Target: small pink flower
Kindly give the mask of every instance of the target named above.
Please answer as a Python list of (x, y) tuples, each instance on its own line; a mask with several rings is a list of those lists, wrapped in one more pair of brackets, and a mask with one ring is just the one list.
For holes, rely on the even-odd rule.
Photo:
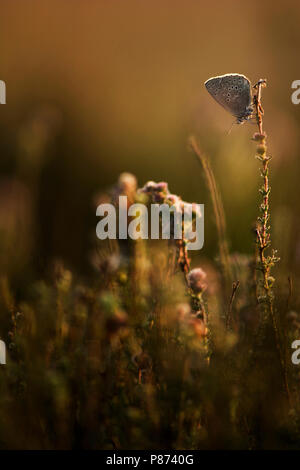
[(198, 294), (205, 290), (207, 288), (207, 284), (205, 282), (206, 276), (207, 276), (205, 272), (200, 268), (196, 268), (192, 270), (191, 270), (188, 275), (188, 280), (190, 288), (192, 289), (194, 293)]

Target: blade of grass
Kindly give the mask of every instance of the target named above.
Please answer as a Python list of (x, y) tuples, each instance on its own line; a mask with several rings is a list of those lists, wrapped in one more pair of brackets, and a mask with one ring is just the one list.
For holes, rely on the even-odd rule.
[(229, 257), (229, 251), (226, 236), (226, 226), (224, 210), (221, 197), (217, 186), (213, 171), (208, 158), (200, 149), (194, 136), (189, 137), (189, 143), (190, 147), (198, 161), (201, 165), (203, 169), (206, 183), (210, 193), (214, 212), (218, 235), (220, 259), (223, 270), (226, 286), (231, 286), (232, 282), (232, 276)]

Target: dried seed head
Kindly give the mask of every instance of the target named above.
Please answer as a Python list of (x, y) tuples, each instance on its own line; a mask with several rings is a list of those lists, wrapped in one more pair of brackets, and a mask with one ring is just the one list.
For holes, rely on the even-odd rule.
[(157, 184), (153, 181), (148, 181), (141, 190), (144, 192), (148, 193), (149, 192), (153, 191), (156, 185)]
[(192, 289), (195, 294), (198, 294), (205, 290), (207, 286), (206, 282), (205, 284), (206, 275), (205, 271), (200, 268), (196, 268), (192, 270), (191, 270), (188, 275), (188, 280), (190, 288)]
[(155, 191), (159, 192), (163, 192), (167, 194), (168, 194), (168, 183), (164, 182), (160, 182), (156, 184)]
[(137, 180), (136, 178), (133, 174), (125, 172), (120, 174), (118, 181), (118, 186), (120, 190), (120, 192), (126, 195), (131, 194), (136, 192), (137, 186)]
[(259, 142), (263, 143), (266, 137), (266, 134), (264, 133), (260, 134), (262, 133), (255, 133), (253, 136), (253, 140)]
[(177, 203), (181, 200), (180, 199), (177, 195), (171, 194), (170, 193), (167, 197), (167, 202), (170, 202), (171, 204), (172, 205)]
[(154, 181), (148, 181), (144, 186), (141, 191), (143, 192), (150, 193), (154, 192), (155, 193), (163, 193), (166, 195), (169, 193), (168, 188), (168, 183), (164, 182), (155, 183)]

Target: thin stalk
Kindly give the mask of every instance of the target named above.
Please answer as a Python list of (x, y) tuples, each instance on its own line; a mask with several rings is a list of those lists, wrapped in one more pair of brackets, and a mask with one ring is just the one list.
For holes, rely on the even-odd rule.
[(232, 321), (232, 308), (235, 296), (238, 288), (240, 284), (239, 280), (235, 282), (234, 282), (232, 286), (232, 291), (230, 299), (229, 304), (228, 310), (226, 318), (226, 326), (227, 330), (230, 326)]
[(262, 197), (260, 208), (261, 215), (257, 218), (256, 236), (256, 240), (258, 248), (258, 259), (257, 268), (262, 274), (262, 278), (260, 282), (261, 289), (257, 289), (261, 294), (258, 299), (265, 307), (261, 327), (264, 327), (269, 315), (270, 315), (275, 336), (275, 340), (281, 366), (286, 393), (290, 403), (290, 394), (288, 385), (286, 368), (280, 341), (279, 331), (273, 305), (273, 287), (274, 279), (271, 275), (271, 268), (280, 260), (276, 256), (276, 251), (273, 249), (271, 255), (266, 252), (271, 248), (270, 231), (270, 209), (269, 202), (271, 189), (269, 183), (269, 165), (271, 157), (267, 155), (266, 134), (263, 130), (263, 117), (264, 113), (261, 102), (262, 88), (266, 87), (266, 80), (261, 79), (254, 87), (256, 90), (254, 101), (258, 131), (253, 138), (257, 143), (256, 157), (261, 163), (260, 171), (263, 182), (262, 186), (259, 191)]
[(226, 225), (223, 204), (219, 193), (214, 175), (208, 158), (201, 152), (194, 136), (190, 136), (189, 143), (191, 148), (198, 161), (199, 161), (203, 168), (206, 182), (210, 192), (216, 223), (219, 241), (219, 246), (220, 258), (226, 281), (227, 284), (231, 283), (232, 278), (229, 257), (229, 251), (226, 236)]

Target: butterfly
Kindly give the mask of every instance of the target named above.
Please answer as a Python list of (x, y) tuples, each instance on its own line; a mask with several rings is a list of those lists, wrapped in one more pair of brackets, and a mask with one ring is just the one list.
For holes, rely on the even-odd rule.
[(236, 118), (236, 123), (240, 124), (250, 119), (254, 111), (252, 102), (251, 85), (248, 78), (241, 74), (234, 74), (232, 73), (210, 78), (204, 83), (207, 90), (215, 100)]

